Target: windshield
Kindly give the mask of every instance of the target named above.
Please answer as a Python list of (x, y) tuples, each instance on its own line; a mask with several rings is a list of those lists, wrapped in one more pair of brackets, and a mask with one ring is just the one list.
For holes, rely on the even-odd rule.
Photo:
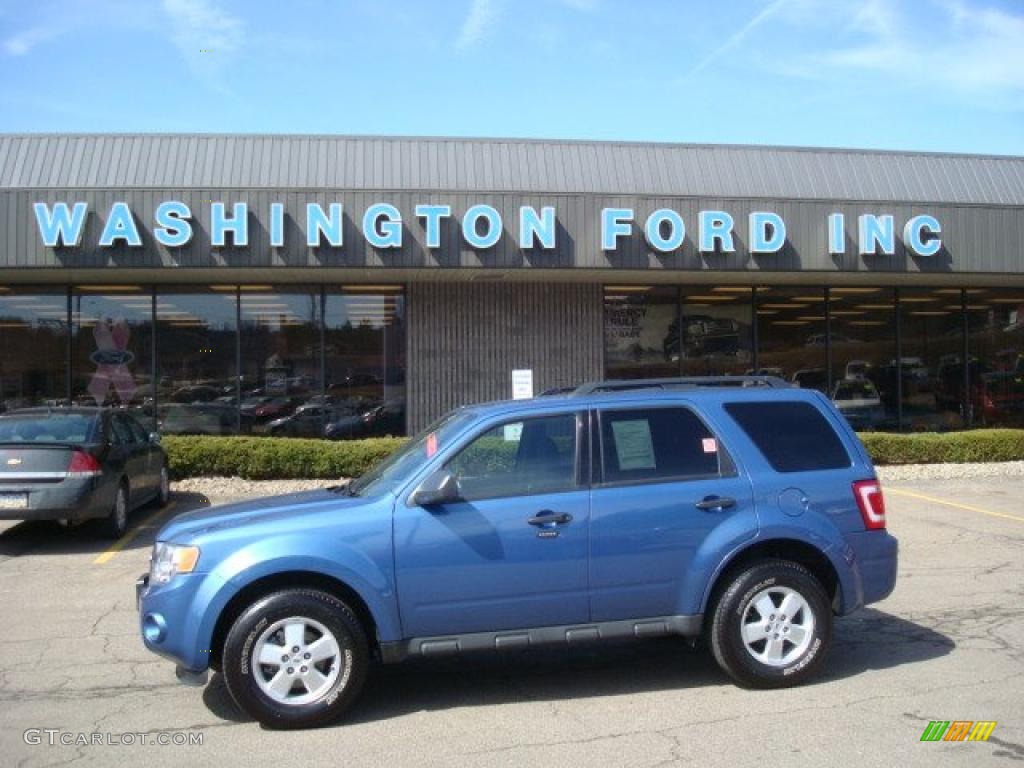
[(450, 440), (461, 432), (475, 417), (471, 411), (459, 410), (449, 413), (423, 430), (408, 443), (374, 468), (350, 484), (347, 490), (352, 495), (367, 495), (382, 490), (392, 490), (404, 482), (422, 466), (423, 462), (431, 458), (440, 450), (447, 446)]

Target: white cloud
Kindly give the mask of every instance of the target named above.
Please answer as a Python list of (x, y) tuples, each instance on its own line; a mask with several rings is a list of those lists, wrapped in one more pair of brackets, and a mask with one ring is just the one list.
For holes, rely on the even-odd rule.
[(39, 45), (60, 36), (66, 30), (61, 26), (35, 26), (14, 34), (3, 41), (3, 50), (8, 56), (17, 57), (24, 56), (28, 54)]
[(1020, 98), (1024, 93), (1024, 15), (956, 0), (937, 0), (914, 14), (905, 13), (901, 4), (892, 0), (875, 0), (876, 11), (864, 27), (863, 40), (852, 45), (811, 55), (806, 62), (809, 67), (823, 66), (832, 72), (873, 73), (891, 77), (898, 82), (950, 89), (978, 96), (1006, 96)]
[(183, 55), (191, 62), (205, 55), (200, 53), (208, 51), (218, 57), (232, 54), (240, 48), (244, 30), (243, 21), (221, 9), (214, 0), (162, 0), (162, 5), (172, 24), (171, 38)]
[(499, 12), (499, 8), (496, 0), (472, 0), (467, 14), (461, 26), (459, 35), (456, 42), (456, 48), (463, 49), (474, 46), (484, 38), (496, 22)]
[(725, 53), (739, 45), (749, 34), (778, 12), (787, 4), (788, 0), (773, 0), (744, 24), (740, 29), (728, 38), (725, 42), (705, 56), (686, 75), (691, 76), (700, 72)]

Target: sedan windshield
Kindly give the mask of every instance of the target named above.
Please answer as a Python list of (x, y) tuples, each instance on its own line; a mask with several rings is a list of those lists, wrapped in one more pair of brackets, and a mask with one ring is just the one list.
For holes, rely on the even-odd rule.
[(408, 443), (370, 471), (349, 484), (346, 491), (351, 495), (369, 495), (382, 490), (392, 491), (409, 478), (428, 460), (441, 450), (471, 422), (476, 418), (471, 411), (461, 409), (449, 413), (423, 430)]
[(96, 417), (84, 413), (21, 414), (15, 413), (0, 417), (0, 443), (48, 442), (71, 443), (84, 443), (94, 440)]

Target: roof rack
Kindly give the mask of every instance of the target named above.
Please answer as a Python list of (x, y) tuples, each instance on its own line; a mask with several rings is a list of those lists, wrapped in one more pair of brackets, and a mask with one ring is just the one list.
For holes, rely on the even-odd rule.
[(776, 376), (750, 376), (729, 375), (725, 376), (709, 376), (611, 380), (588, 382), (574, 389), (571, 394), (575, 396), (586, 395), (595, 393), (625, 391), (640, 389), (685, 389), (705, 387), (722, 387), (735, 386), (739, 387), (756, 386), (774, 388), (790, 388), (791, 384)]

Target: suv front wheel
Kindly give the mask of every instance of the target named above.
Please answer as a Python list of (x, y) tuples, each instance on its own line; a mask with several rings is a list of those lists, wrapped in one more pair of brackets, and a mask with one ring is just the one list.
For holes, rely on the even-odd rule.
[(365, 678), (369, 661), (369, 651), (365, 633), (357, 617), (347, 605), (329, 593), (310, 589), (290, 589), (272, 594), (259, 600), (239, 616), (228, 633), (223, 649), (222, 670), (229, 693), (241, 709), (264, 725), (273, 728), (302, 728), (324, 724), (338, 718), (357, 696)]
[(832, 614), (829, 600), (820, 582), (803, 566), (794, 562), (774, 559), (757, 562), (737, 573), (727, 585), (715, 607), (709, 629), (711, 648), (717, 662), (728, 674), (743, 685), (758, 688), (776, 688), (799, 684), (814, 674), (823, 661), (831, 640)]

